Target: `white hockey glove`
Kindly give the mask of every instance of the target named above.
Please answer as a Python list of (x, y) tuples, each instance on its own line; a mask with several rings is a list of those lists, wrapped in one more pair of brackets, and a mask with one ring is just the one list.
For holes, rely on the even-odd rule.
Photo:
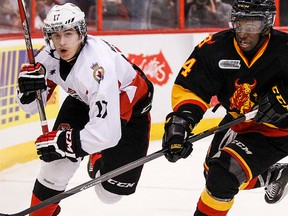
[(80, 139), (79, 132), (72, 130), (74, 129), (69, 129), (71, 130), (61, 131), (61, 130), (49, 132), (38, 137), (35, 143), (37, 149), (37, 153), (40, 157), (40, 159), (46, 162), (50, 162), (56, 160), (66, 158), (70, 159), (73, 162), (77, 162), (77, 157), (82, 157), (89, 154), (82, 150), (81, 145)]

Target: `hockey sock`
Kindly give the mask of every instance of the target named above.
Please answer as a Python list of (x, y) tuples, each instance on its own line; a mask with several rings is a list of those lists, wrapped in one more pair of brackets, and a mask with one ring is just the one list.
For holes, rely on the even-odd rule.
[(202, 216), (206, 215), (221, 216), (226, 216), (228, 212), (232, 206), (234, 201), (234, 199), (230, 200), (223, 200), (217, 199), (212, 196), (208, 193), (207, 189), (205, 189), (202, 193), (200, 198), (197, 204), (197, 208), (194, 214), (194, 216)]
[[(40, 183), (38, 180), (36, 180), (34, 185), (33, 194), (32, 192), (31, 206), (33, 206), (41, 202), (42, 201), (54, 196), (64, 191), (58, 191), (48, 188)], [(35, 212), (30, 214), (30, 216), (54, 216), (58, 215), (60, 211), (60, 207), (57, 202), (41, 209)]]
[[(55, 216), (59, 214), (60, 212), (60, 206), (57, 204), (52, 204), (48, 206), (38, 210), (30, 214), (30, 216)], [(32, 195), (31, 206), (33, 206), (41, 202), (41, 200), (37, 198), (33, 193)]]

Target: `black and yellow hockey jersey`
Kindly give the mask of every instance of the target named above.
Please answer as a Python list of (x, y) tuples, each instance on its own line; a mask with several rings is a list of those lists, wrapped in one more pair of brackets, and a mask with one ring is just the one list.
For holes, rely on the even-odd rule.
[[(235, 33), (231, 30), (222, 31), (206, 38), (199, 44), (195, 48), (187, 60), (183, 65), (175, 81), (172, 92), (172, 106), (174, 111), (188, 107), (192, 112), (196, 113), (194, 117), (199, 122), (205, 111), (209, 108), (209, 104), (212, 96), (217, 96), (218, 100), (227, 111), (235, 116), (247, 113), (256, 107), (259, 96), (265, 93), (274, 85), (282, 81), (288, 85), (288, 34), (273, 29), (257, 53), (248, 59), (238, 45), (235, 39)], [(257, 124), (253, 121), (244, 122), (233, 128), (236, 132), (259, 132), (268, 136), (284, 136), (288, 135), (288, 119), (285, 119), (276, 125), (266, 124)]]

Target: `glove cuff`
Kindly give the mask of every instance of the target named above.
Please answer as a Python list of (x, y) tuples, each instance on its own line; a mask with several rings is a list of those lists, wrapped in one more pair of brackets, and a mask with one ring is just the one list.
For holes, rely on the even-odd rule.
[(186, 117), (187, 118), (192, 120), (195, 125), (194, 126), (198, 123), (199, 123), (201, 119), (202, 119), (205, 112), (202, 108), (197, 105), (193, 104), (185, 104), (181, 106), (177, 109), (178, 114), (179, 113), (183, 113)]
[(187, 116), (187, 113), (181, 112), (171, 112), (173, 113), (169, 113), (166, 117), (166, 122), (170, 123), (165, 125), (165, 130), (167, 125), (173, 124), (178, 125), (184, 128), (187, 133), (190, 134), (195, 126), (196, 124), (191, 116)]
[(70, 129), (60, 133), (58, 137), (57, 143), (59, 147), (62, 151), (70, 153), (75, 155), (76, 158), (81, 157), (88, 155), (88, 153), (83, 150), (81, 146), (80, 135), (79, 130), (76, 130)]
[(36, 98), (36, 92), (28, 92), (24, 93), (18, 93), (20, 98), (19, 98), (21, 103), (24, 104), (29, 104), (33, 102)]
[(88, 153), (82, 149), (82, 144), (80, 138), (80, 130), (73, 130), (72, 137), (73, 140), (75, 140), (75, 147), (74, 145), (76, 157), (83, 157), (89, 155), (89, 153)]

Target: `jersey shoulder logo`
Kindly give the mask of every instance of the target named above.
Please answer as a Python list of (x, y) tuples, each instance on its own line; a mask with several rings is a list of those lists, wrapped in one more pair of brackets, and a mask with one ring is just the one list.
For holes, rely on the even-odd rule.
[(93, 71), (93, 77), (99, 84), (100, 82), (100, 81), (104, 79), (104, 71), (105, 71), (103, 67), (98, 65), (98, 63), (94, 63), (96, 64), (92, 64), (92, 66), (90, 67)]

